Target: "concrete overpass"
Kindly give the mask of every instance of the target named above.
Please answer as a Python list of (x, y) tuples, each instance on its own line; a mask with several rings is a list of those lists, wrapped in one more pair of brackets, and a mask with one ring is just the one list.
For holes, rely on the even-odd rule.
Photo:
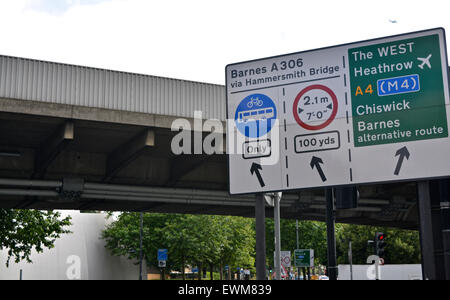
[[(225, 155), (173, 155), (170, 145), (175, 133), (171, 131), (172, 122), (178, 118), (187, 118), (192, 124), (195, 111), (202, 111), (204, 119), (217, 119), (225, 123), (225, 91), (223, 86), (77, 66), (12, 57), (0, 56), (0, 208), (99, 210), (164, 212), (169, 213), (220, 214), (253, 217), (255, 213), (255, 200), (253, 196), (230, 197), (227, 191), (227, 160)], [(392, 226), (403, 228), (418, 228), (417, 193), (414, 182), (360, 187), (361, 198), (358, 209), (337, 211), (337, 222)], [(283, 218), (325, 221), (325, 196), (321, 189), (287, 193), (283, 199), (281, 213)], [(273, 210), (267, 209), (268, 217)]]

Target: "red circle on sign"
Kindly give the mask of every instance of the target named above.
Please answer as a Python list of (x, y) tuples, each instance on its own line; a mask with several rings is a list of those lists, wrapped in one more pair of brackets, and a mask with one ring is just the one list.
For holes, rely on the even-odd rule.
[[(337, 97), (333, 91), (329, 88), (325, 86), (321, 85), (313, 85), (306, 88), (299, 93), (295, 100), (293, 109), (294, 117), (298, 124), (302, 127), (308, 130), (319, 130), (324, 128), (331, 124), (335, 118), (337, 114), (338, 110), (338, 102)], [(317, 89), (322, 90), (331, 96), (333, 103), (333, 110), (331, 115), (328, 120), (321, 124), (315, 126), (309, 125), (302, 121), (299, 116), (297, 108), (300, 101), (303, 96), (308, 92)]]

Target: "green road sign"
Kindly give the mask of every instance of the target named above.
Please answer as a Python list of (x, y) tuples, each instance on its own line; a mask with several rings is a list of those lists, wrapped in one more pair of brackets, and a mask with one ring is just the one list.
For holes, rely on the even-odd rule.
[(435, 34), (419, 37), (349, 49), (348, 54), (350, 66), (350, 80), (351, 84), (354, 139), (355, 147), (359, 147), (448, 137), (448, 132), (443, 79), (442, 61), (439, 36)]
[(310, 249), (299, 249), (294, 251), (294, 263), (295, 267), (299, 268), (302, 267), (314, 267), (314, 250)]

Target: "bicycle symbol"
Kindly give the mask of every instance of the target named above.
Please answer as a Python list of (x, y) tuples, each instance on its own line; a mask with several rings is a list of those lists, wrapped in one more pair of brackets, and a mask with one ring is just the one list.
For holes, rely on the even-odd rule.
[(261, 100), (257, 97), (258, 98), (251, 98), (249, 102), (247, 103), (247, 107), (250, 108), (254, 107), (252, 106), (261, 107), (263, 105), (263, 101)]

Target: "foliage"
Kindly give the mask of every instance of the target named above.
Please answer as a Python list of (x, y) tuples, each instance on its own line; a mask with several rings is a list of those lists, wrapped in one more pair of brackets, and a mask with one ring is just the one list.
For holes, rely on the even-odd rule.
[(39, 253), (43, 252), (44, 248), (52, 249), (54, 246), (55, 241), (63, 234), (71, 233), (63, 227), (71, 225), (71, 218), (67, 217), (61, 220), (61, 213), (49, 211), (45, 212), (32, 210), (18, 210), (0, 209), (0, 250), (4, 249), (8, 249), (8, 256), (6, 264), (8, 266), (12, 257), (16, 263), (24, 260), (30, 263), (32, 262), (30, 258), (33, 248)]
[(418, 231), (413, 231), (379, 227), (351, 225), (347, 224), (339, 225), (341, 229), (337, 239), (338, 263), (348, 263), (348, 244), (350, 239), (352, 242), (353, 264), (366, 264), (367, 257), (374, 254), (374, 248), (368, 246), (368, 241), (373, 240), (376, 232), (384, 232), (386, 235), (386, 242), (387, 244), (384, 258), (386, 264), (421, 264), (420, 240)]
[[(169, 260), (167, 267), (172, 270), (182, 271), (187, 265), (207, 268), (213, 266), (222, 268), (227, 264), (232, 271), (238, 267), (247, 268), (254, 271), (255, 257), (255, 223), (253, 219), (225, 216), (208, 216), (149, 214), (144, 214), (144, 226), (143, 249), (147, 265), (158, 266), (156, 253), (158, 249), (168, 249)], [(365, 264), (368, 256), (373, 254), (373, 250), (367, 246), (367, 241), (373, 238), (376, 231), (382, 231), (387, 234), (386, 264), (420, 263), (420, 248), (418, 232), (374, 227), (343, 224), (336, 224), (336, 235), (338, 263), (348, 263), (348, 241), (352, 239), (353, 249), (353, 264)], [(106, 241), (106, 247), (115, 255), (123, 255), (138, 262), (139, 256), (139, 213), (122, 213), (115, 222), (109, 225), (103, 233), (103, 237)], [(304, 221), (299, 221), (299, 249), (315, 249), (315, 265), (327, 265), (327, 245), (326, 224), (322, 222)], [(281, 240), (282, 250), (294, 251), (297, 247), (296, 240), (296, 220), (281, 220)], [(273, 219), (266, 219), (266, 250), (267, 264), (273, 267), (274, 247), (274, 226)]]
[[(299, 221), (299, 249), (315, 249), (315, 265), (327, 263), (326, 223), (308, 221)], [(280, 221), (281, 245), (282, 250), (291, 251), (292, 255), (297, 246), (296, 237), (296, 220), (282, 220)], [(273, 219), (266, 219), (266, 257), (270, 266), (274, 266), (274, 223)]]
[[(144, 214), (143, 231), (143, 251), (147, 265), (157, 266), (158, 262), (156, 253), (158, 249), (168, 249), (169, 260), (167, 265), (169, 269), (182, 271), (186, 265), (197, 266), (205, 266), (209, 265), (222, 266), (226, 264), (244, 267), (254, 267), (254, 233), (252, 220), (243, 218), (216, 216), (171, 215), (157, 214)], [(130, 259), (139, 260), (139, 213), (122, 213), (115, 222), (111, 223), (102, 234), (107, 246), (113, 255), (126, 256)]]
[[(421, 262), (420, 241), (418, 231), (412, 231), (389, 228), (346, 224), (336, 224), (335, 228), (336, 232), (336, 243), (338, 264), (348, 264), (348, 250), (349, 240), (352, 240), (353, 264), (365, 264), (368, 257), (374, 254), (373, 248), (368, 246), (368, 240), (373, 240), (376, 232), (385, 232), (387, 247), (386, 245), (385, 262), (388, 264), (417, 264)], [(299, 221), (299, 249), (315, 249), (315, 265), (327, 265), (327, 240), (326, 223), (310, 221)], [(292, 251), (296, 249), (296, 220), (281, 220), (280, 225), (282, 250)], [(274, 226), (272, 218), (266, 221), (266, 237), (267, 243), (266, 250), (266, 254), (269, 265), (273, 266), (274, 252)]]

